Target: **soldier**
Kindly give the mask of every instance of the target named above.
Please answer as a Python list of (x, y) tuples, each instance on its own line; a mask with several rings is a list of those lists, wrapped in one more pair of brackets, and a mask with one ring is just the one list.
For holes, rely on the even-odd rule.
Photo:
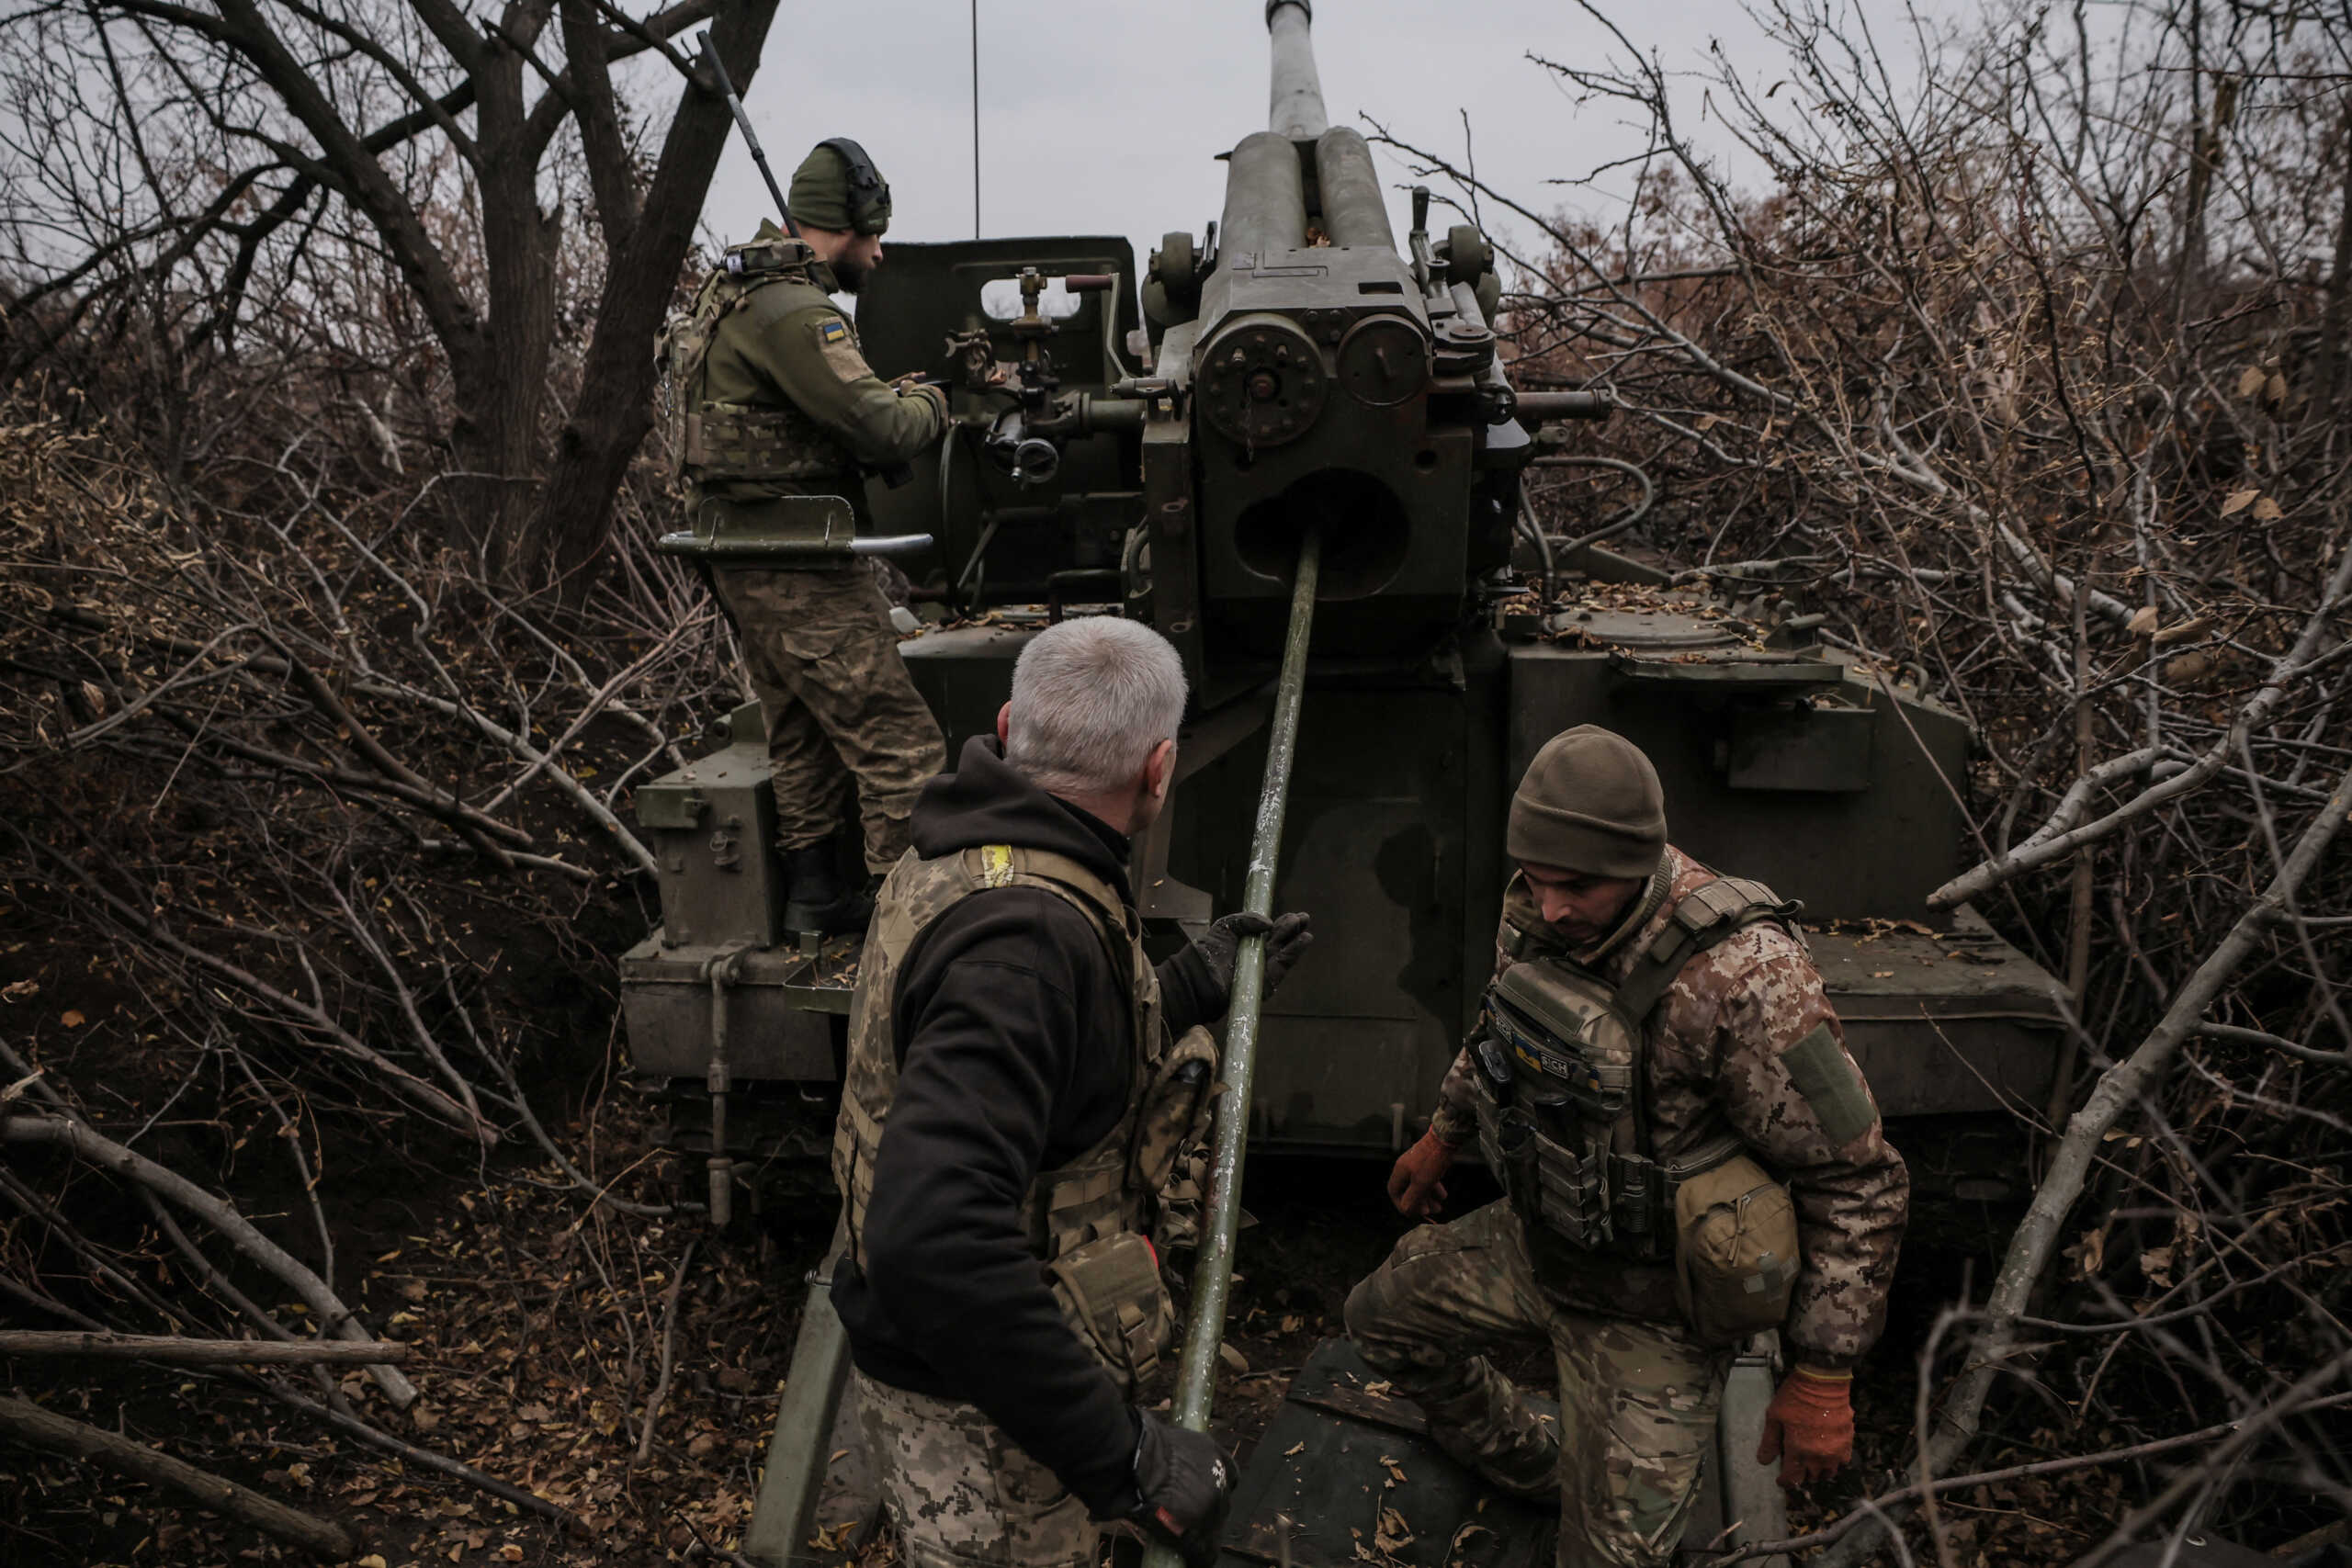
[(1267, 932), (1266, 986), (1273, 987), (1310, 940), (1305, 916), (1228, 916), (1156, 970), (1146, 956), (1126, 873), (1130, 836), (1156, 819), (1169, 791), (1186, 683), (1173, 647), (1141, 624), (1101, 616), (1067, 622), (1038, 634), (1021, 653), (995, 737), (968, 741), (956, 771), (924, 785), (911, 821), (913, 849), (885, 879), (857, 978), (832, 1171), (846, 1199), (847, 1254), (834, 1263), (832, 1294), (855, 1362), (862, 1420), (905, 1562), (919, 1568), (1094, 1568), (1098, 1521), (1127, 1518), (1176, 1545), (1200, 1568), (1212, 1560), (1233, 1470), (1216, 1444), (1132, 1404), (1136, 1386), (1156, 1365), (1174, 1317), (1151, 1240), (1160, 1193), (1180, 1158), (1206, 1129), (1218, 1052), (1205, 1026), (1223, 1017), (1242, 934)]
[[(1621, 737), (1589, 725), (1558, 734), (1538, 753), (1512, 799), (1505, 843), (1519, 869), (1506, 888), (1487, 1024), (1449, 1071), (1428, 1134), (1396, 1163), (1388, 1192), (1401, 1213), (1434, 1213), (1456, 1151), (1475, 1135), (1510, 1196), (1452, 1223), (1414, 1229), (1346, 1303), (1346, 1325), (1368, 1363), (1421, 1404), (1433, 1438), (1501, 1489), (1561, 1506), (1560, 1564), (1660, 1568), (1673, 1561), (1736, 1339), (1776, 1322), (1794, 1364), (1769, 1406), (1759, 1463), (1779, 1458), (1783, 1486), (1823, 1479), (1851, 1460), (1850, 1367), (1877, 1338), (1907, 1207), (1908, 1184), (1800, 936), (1786, 920), (1795, 911), (1758, 884), (1725, 878), (1668, 844), (1662, 790), (1648, 759)], [(1479, 1351), (1523, 1341), (1550, 1342), (1557, 1367), (1562, 1415), (1555, 1431)], [(1730, 1277), (1721, 1271), (1725, 1246), (1749, 1248)]]
[(921, 784), (944, 767), (944, 739), (900, 660), (888, 606), (866, 566), (847, 554), (846, 538), (870, 525), (865, 474), (902, 464), (938, 442), (948, 425), (945, 393), (909, 378), (884, 384), (864, 361), (855, 331), (828, 296), (857, 293), (881, 256), (891, 206), (888, 187), (857, 143), (838, 138), (818, 145), (794, 173), (788, 197), (799, 239), (763, 222), (754, 240), (732, 248), (667, 335), (676, 438), (693, 525), (842, 548), (789, 570), (713, 564), (713, 585), (741, 637), (749, 675), (765, 715), (789, 928), (832, 932), (863, 929), (871, 905), (868, 888), (843, 885), (831, 847), (846, 777), (855, 779), (868, 873), (884, 873), (908, 848), (907, 819)]

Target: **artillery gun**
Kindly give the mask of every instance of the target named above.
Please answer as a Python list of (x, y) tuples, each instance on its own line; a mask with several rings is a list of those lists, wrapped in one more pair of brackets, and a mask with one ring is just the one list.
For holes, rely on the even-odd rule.
[[(1996, 1146), (1972, 1161), (1971, 1134), (2045, 1095), (2063, 1014), (2058, 985), (1972, 914), (1931, 916), (1925, 896), (1957, 869), (1972, 737), (1960, 716), (1815, 643), (1812, 619), (1782, 607), (1747, 620), (1634, 559), (1594, 546), (1552, 561), (1521, 490), (1555, 421), (1608, 417), (1606, 390), (1518, 392), (1498, 351), (1493, 252), (1474, 227), (1432, 234), (1422, 191), (1400, 247), (1363, 138), (1326, 119), (1306, 0), (1270, 0), (1271, 123), (1231, 149), (1223, 214), (1201, 234), (1170, 232), (1140, 270), (1124, 238), (1069, 237), (894, 245), (858, 308), (866, 356), (883, 375), (937, 368), (943, 344), (966, 366), (939, 461), (871, 499), (878, 534), (917, 548), (903, 558), (927, 624), (901, 650), (955, 750), (992, 727), (1021, 648), (1045, 624), (1071, 614), (1126, 614), (1155, 626), (1181, 650), (1193, 688), (1170, 808), (1136, 842), (1132, 878), (1143, 916), (1169, 944), (1244, 901), (1312, 910), (1319, 940), (1262, 1013), (1237, 1004), (1233, 1043), (1257, 1037), (1255, 1071), (1240, 1063), (1219, 1152), (1220, 1198), (1231, 1201), (1241, 1147), (1387, 1156), (1414, 1140), (1491, 974), (1510, 790), (1542, 742), (1575, 723), (1601, 723), (1638, 743), (1658, 767), (1678, 845), (1803, 900), (1816, 963), (1921, 1193), (1997, 1199), (2018, 1166)], [(785, 931), (758, 711), (743, 708), (714, 752), (637, 792), (660, 863), (662, 928), (622, 960), (626, 1021), (638, 1072), (672, 1090), (673, 1140), (708, 1161), (714, 1214), (723, 1217), (749, 1162), (822, 1170), (858, 946)], [(1336, 1351), (1307, 1367), (1261, 1453), (1304, 1442), (1306, 1458), (1252, 1466), (1226, 1544), (1240, 1559), (1352, 1562), (1342, 1506), (1373, 1456), (1416, 1441), (1410, 1424), (1351, 1392)], [(817, 1291), (748, 1551), (797, 1548), (839, 1385), (839, 1331)], [(1747, 1458), (1770, 1373), (1753, 1357), (1735, 1370), (1707, 1509), (1769, 1540), (1779, 1495)], [(1433, 1515), (1476, 1503), (1459, 1475), (1416, 1504), (1421, 1540), (1447, 1542)], [(1510, 1561), (1528, 1538), (1503, 1531), (1464, 1561)], [(1216, 1328), (1195, 1321), (1198, 1417)]]

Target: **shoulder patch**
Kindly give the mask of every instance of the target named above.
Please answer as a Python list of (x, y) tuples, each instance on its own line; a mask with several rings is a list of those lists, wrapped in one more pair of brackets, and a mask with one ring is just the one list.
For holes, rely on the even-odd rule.
[(1792, 1083), (1811, 1107), (1832, 1147), (1841, 1147), (1865, 1134), (1878, 1119), (1876, 1111), (1850, 1060), (1826, 1022), (1820, 1023), (1780, 1055)]
[(863, 357), (852, 329), (840, 316), (829, 312), (815, 319), (811, 324), (819, 355), (842, 384), (854, 384), (872, 377), (874, 373)]
[(983, 868), (983, 886), (991, 888), (1003, 887), (1012, 882), (1014, 872), (1011, 847), (1007, 845), (986, 845), (981, 850)]

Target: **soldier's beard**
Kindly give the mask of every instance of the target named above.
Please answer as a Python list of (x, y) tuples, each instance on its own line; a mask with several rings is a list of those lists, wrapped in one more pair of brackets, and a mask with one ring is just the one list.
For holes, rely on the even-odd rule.
[(870, 267), (844, 254), (831, 264), (839, 292), (855, 296), (860, 293), (870, 273)]

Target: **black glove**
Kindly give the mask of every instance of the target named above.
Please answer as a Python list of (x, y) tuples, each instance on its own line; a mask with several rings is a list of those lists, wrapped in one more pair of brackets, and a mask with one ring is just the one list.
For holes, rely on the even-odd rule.
[(1295, 910), (1274, 919), (1250, 913), (1237, 913), (1216, 919), (1193, 944), (1220, 996), (1219, 1014), (1229, 1002), (1241, 939), (1250, 935), (1265, 935), (1266, 946), (1262, 995), (1271, 995), (1313, 939), (1307, 913)]
[(1167, 1424), (1150, 1412), (1138, 1411), (1139, 1433), (1133, 1465), (1133, 1481), (1139, 1500), (1129, 1517), (1148, 1536), (1159, 1539), (1176, 1550), (1190, 1568), (1212, 1568), (1218, 1554), (1218, 1539), (1227, 1514), (1236, 1464), (1212, 1438)]

